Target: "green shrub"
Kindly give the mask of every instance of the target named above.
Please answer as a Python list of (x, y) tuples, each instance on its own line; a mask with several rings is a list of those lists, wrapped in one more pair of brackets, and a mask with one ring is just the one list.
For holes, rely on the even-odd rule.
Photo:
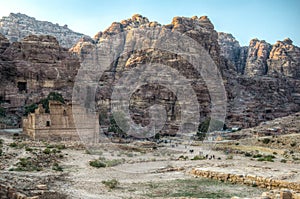
[(280, 162), (282, 163), (286, 163), (288, 161), (285, 159), (281, 159)]
[(19, 145), (18, 144), (14, 142), (12, 143), (10, 143), (9, 146), (15, 148)]
[(0, 117), (5, 117), (6, 116), (6, 112), (4, 108), (2, 107), (0, 107)]
[(118, 180), (114, 179), (111, 180), (103, 181), (102, 180), (102, 184), (103, 184), (107, 187), (111, 189), (112, 189), (116, 188), (119, 184)]
[(253, 155), (251, 153), (247, 152), (243, 155), (245, 155), (245, 157), (251, 157)]
[(89, 162), (90, 166), (97, 167), (95, 168), (108, 167), (112, 167), (116, 166), (125, 162), (125, 159), (120, 159), (106, 160), (105, 158), (101, 157), (99, 159), (95, 160)]
[(99, 160), (92, 160), (94, 161), (90, 161), (89, 164), (90, 166), (98, 168), (105, 167), (107, 166), (105, 163)]
[(204, 160), (205, 158), (206, 157), (202, 156), (197, 155), (195, 156), (190, 160)]
[(256, 154), (251, 157), (255, 158), (261, 158), (263, 156), (260, 154)]
[(188, 158), (188, 156), (184, 156), (182, 155), (178, 157), (180, 158), (179, 159), (187, 160)]
[(265, 144), (271, 143), (270, 142), (271, 140), (269, 138), (265, 138), (261, 141)]
[(49, 149), (51, 149), (55, 147), (56, 146), (52, 145), (47, 144), (46, 147)]
[(154, 139), (159, 140), (160, 138), (160, 134), (158, 133), (156, 133), (154, 137)]
[(296, 161), (300, 160), (300, 158), (296, 157), (293, 157), (293, 160)]
[(30, 157), (26, 158), (21, 158), (20, 157), (19, 162), (17, 162), (15, 166), (16, 166), (15, 168), (11, 168), (10, 171), (41, 171), (42, 169), (42, 168), (36, 165)]
[[(51, 112), (49, 110), (49, 100), (58, 101), (62, 103), (65, 103), (63, 98), (61, 94), (54, 92), (50, 92), (48, 96), (40, 101), (38, 104), (42, 104), (44, 109), (45, 109), (45, 112), (47, 113)], [(26, 106), (25, 107), (24, 115), (26, 116), (30, 113), (34, 113), (35, 109), (38, 108), (38, 105), (34, 103)]]
[(123, 159), (115, 159), (113, 160), (106, 160), (105, 162), (107, 167), (113, 167), (123, 163), (124, 162), (126, 161)]
[(60, 150), (66, 149), (66, 146), (63, 144), (58, 144), (54, 146), (56, 147), (56, 148)]
[(52, 167), (52, 170), (59, 171), (59, 172), (63, 172), (63, 167), (61, 167), (58, 163), (54, 163)]
[(261, 157), (256, 160), (261, 161), (265, 161), (274, 162), (274, 160), (272, 160), (276, 157), (272, 155), (267, 155), (262, 157)]
[(26, 116), (30, 113), (34, 113), (35, 109), (39, 107), (38, 106), (37, 104), (33, 104), (25, 106), (25, 111), (24, 115)]
[(298, 143), (294, 142), (290, 144), (291, 147), (295, 147), (297, 144)]
[(25, 147), (25, 151), (32, 152), (33, 150), (33, 149), (29, 147)]
[(48, 154), (49, 154), (51, 153), (51, 149), (47, 148), (43, 150), (43, 153)]

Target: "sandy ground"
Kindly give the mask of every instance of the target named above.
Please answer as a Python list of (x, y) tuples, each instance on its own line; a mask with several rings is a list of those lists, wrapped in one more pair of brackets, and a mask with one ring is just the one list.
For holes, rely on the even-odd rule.
[[(84, 149), (69, 148), (61, 150), (64, 158), (60, 160), (60, 164), (64, 169), (64, 179), (56, 181), (49, 186), (50, 190), (66, 193), (72, 199), (92, 199), (143, 198), (147, 198), (145, 194), (149, 192), (144, 184), (147, 183), (160, 183), (167, 182), (178, 179), (191, 179), (195, 178), (189, 172), (194, 168), (202, 168), (213, 171), (217, 171), (226, 173), (249, 174), (294, 182), (300, 182), (300, 168), (299, 163), (288, 162), (286, 163), (281, 163), (282, 156), (278, 153), (274, 162), (261, 162), (252, 159), (241, 154), (235, 154), (228, 160), (228, 155), (221, 151), (211, 151), (211, 145), (205, 146), (200, 142), (194, 143), (173, 138), (168, 138), (173, 142), (169, 143), (161, 143), (156, 149), (148, 148), (138, 151), (130, 149), (135, 146), (138, 150), (141, 143), (137, 141), (130, 144), (128, 149), (124, 149), (113, 143), (108, 143), (99, 145), (95, 153), (91, 153)], [(31, 154), (23, 149), (16, 149), (7, 146), (14, 141), (11, 136), (5, 136), (1, 135), (1, 139), (3, 139), (5, 144), (3, 148), (6, 153), (12, 154), (11, 159), (3, 160), (8, 165), (14, 165), (18, 159)], [(101, 157), (107, 160), (123, 159), (124, 163), (118, 165), (113, 167), (101, 168), (90, 167), (89, 162)], [(121, 183), (116, 189), (108, 189), (101, 181), (115, 179)], [(215, 155), (215, 159), (191, 160), (195, 155), (201, 154)], [(54, 171), (49, 168), (42, 171), (40, 175), (59, 175)], [(29, 140), (28, 144), (36, 148), (44, 149), (43, 143), (37, 143)], [(7, 174), (10, 167), (6, 167), (2, 172)], [(179, 159), (180, 156), (188, 156), (187, 160)], [(35, 172), (32, 176), (34, 175), (38, 176), (39, 172)], [(236, 187), (242, 191), (246, 188)], [(11, 174), (18, 175), (17, 171)], [(26, 175), (26, 172), (21, 174)]]
[[(277, 160), (274, 162), (259, 162), (240, 155), (234, 155), (233, 159), (226, 160), (227, 155), (219, 151), (209, 151), (197, 146), (189, 146), (185, 149), (185, 145), (178, 145), (175, 149), (168, 145), (157, 150), (158, 151), (148, 152), (146, 154), (134, 153), (134, 157), (129, 157), (125, 155), (120, 155), (120, 151), (114, 149), (110, 151), (109, 146), (102, 146), (107, 149), (100, 156), (109, 159), (115, 159), (122, 158), (126, 159), (126, 163), (110, 168), (94, 168), (89, 166), (90, 159), (97, 159), (99, 155), (86, 154), (81, 151), (68, 150), (68, 159), (63, 164), (67, 171), (70, 171), (67, 181), (72, 183), (67, 183), (62, 186), (62, 190), (75, 198), (138, 198), (137, 193), (125, 192), (121, 189), (117, 189), (112, 191), (107, 189), (101, 182), (104, 180), (117, 179), (123, 187), (129, 186), (133, 183), (160, 182), (175, 179), (187, 179), (191, 178), (190, 172), (192, 168), (204, 168), (208, 170), (229, 173), (248, 174), (279, 179), (296, 182), (300, 182), (300, 169), (299, 164), (293, 164), (281, 163)], [(209, 160), (191, 160), (200, 150), (204, 154), (211, 154), (215, 155), (215, 159)], [(189, 160), (177, 160), (180, 155), (189, 156)], [(180, 171), (167, 171), (167, 168), (180, 168)], [(140, 194), (145, 192), (141, 189)], [(190, 153), (191, 148), (194, 152)], [(221, 160), (216, 159), (221, 157)]]

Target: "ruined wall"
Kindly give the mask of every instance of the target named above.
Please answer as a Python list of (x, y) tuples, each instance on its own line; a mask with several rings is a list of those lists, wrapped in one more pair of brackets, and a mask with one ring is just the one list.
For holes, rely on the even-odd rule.
[(298, 182), (291, 182), (280, 180), (273, 179), (269, 178), (265, 178), (260, 176), (239, 174), (225, 173), (215, 171), (211, 171), (204, 169), (197, 169), (199, 168), (191, 170), (191, 174), (192, 174), (196, 176), (213, 179), (225, 182), (237, 183), (252, 186), (257, 186), (263, 188), (271, 189), (286, 188), (294, 191), (300, 193), (300, 183)]
[[(44, 109), (41, 105), (36, 109), (34, 113), (30, 113), (27, 117), (23, 118), (23, 131), (32, 138), (36, 140), (79, 140), (78, 129), (85, 138), (96, 139), (95, 137), (100, 132), (96, 125), (95, 121), (99, 119), (91, 117), (87, 114), (83, 114), (86, 110), (77, 105), (67, 104), (62, 104), (61, 102), (53, 101), (49, 101), (49, 107), (50, 113), (46, 113)], [(74, 108), (75, 114), (79, 116), (76, 125), (74, 120), (72, 107)]]

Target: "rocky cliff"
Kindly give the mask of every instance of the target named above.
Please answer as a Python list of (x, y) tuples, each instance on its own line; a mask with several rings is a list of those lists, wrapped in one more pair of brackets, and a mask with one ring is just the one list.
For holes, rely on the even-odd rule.
[(8, 126), (15, 125), (19, 126), (20, 118), (24, 112), (24, 106), (32, 103), (36, 103), (46, 96), (51, 92), (55, 91), (61, 93), (65, 98), (70, 100), (72, 91), (73, 82), (80, 64), (78, 58), (69, 53), (67, 49), (60, 47), (58, 42), (55, 37), (51, 36), (39, 35), (41, 36), (31, 35), (26, 37), (19, 42), (15, 42), (11, 44), (6, 41), (8, 41), (4, 36), (0, 34), (0, 43), (3, 49), (5, 49), (0, 55), (0, 74), (1, 78), (0, 89), (0, 95), (1, 107), (5, 107), (7, 114), (11, 116), (10, 120), (5, 122)]
[[(96, 108), (100, 115), (100, 122), (102, 126), (108, 126), (111, 121), (107, 115), (111, 108), (111, 97), (116, 85), (122, 86), (119, 81), (126, 72), (143, 67), (146, 63), (157, 63), (169, 66), (177, 71), (183, 76), (189, 79), (201, 110), (199, 115), (202, 121), (211, 115), (212, 97), (209, 88), (213, 90), (215, 85), (210, 85), (203, 78), (183, 56), (158, 49), (152, 48), (158, 41), (154, 35), (148, 35), (147, 40), (141, 40), (143, 31), (148, 28), (159, 28), (158, 35), (162, 38), (167, 38), (169, 32), (177, 32), (187, 36), (205, 49), (213, 62), (221, 72), (227, 95), (227, 110), (226, 125), (231, 126), (249, 127), (258, 125), (260, 122), (287, 115), (300, 110), (299, 48), (293, 45), (291, 40), (279, 41), (273, 46), (264, 41), (253, 39), (248, 47), (241, 47), (232, 35), (224, 33), (217, 33), (208, 17), (174, 17), (170, 24), (162, 25), (157, 22), (151, 22), (147, 18), (137, 14), (128, 19), (114, 23), (104, 31), (98, 32), (93, 39), (84, 36), (68, 51), (60, 46), (58, 41), (53, 36), (28, 36), (18, 42), (10, 43), (5, 37), (0, 35), (0, 74), (2, 80), (0, 97), (3, 102), (1, 106), (15, 113), (22, 114), (24, 105), (39, 101), (51, 91), (61, 92), (65, 98), (70, 99), (75, 77), (80, 66), (80, 62), (84, 62), (90, 53), (94, 50), (108, 49), (111, 55), (115, 57), (99, 79), (99, 83), (96, 89)], [(144, 85), (132, 93), (130, 101), (130, 113), (134, 121), (142, 126), (148, 125), (150, 121), (149, 107), (155, 104), (163, 105), (166, 110), (167, 120), (162, 133), (174, 134), (178, 129), (181, 118), (181, 109), (176, 94), (166, 87), (154, 84)], [(153, 70), (152, 74), (163, 79), (171, 78), (159, 70)], [(142, 30), (134, 34), (129, 34), (125, 32), (133, 29)], [(87, 92), (82, 92), (83, 97), (88, 95), (92, 88), (87, 88)], [(133, 50), (147, 45), (151, 48), (139, 50)], [(188, 46), (183, 45), (185, 51), (193, 50)], [(115, 45), (116, 40), (120, 43)]]
[(40, 21), (21, 13), (12, 13), (7, 17), (3, 17), (0, 20), (0, 33), (1, 33), (12, 42), (20, 41), (25, 37), (32, 34), (37, 35), (51, 35), (56, 37), (61, 46), (69, 48), (75, 44), (80, 38), (84, 36), (83, 34), (75, 32), (69, 29), (67, 25), (61, 26), (45, 21)]
[[(264, 41), (253, 39), (250, 43), (249, 47), (241, 47), (238, 42), (231, 34), (222, 33), (218, 33), (214, 30), (214, 26), (206, 16), (189, 18), (185, 17), (174, 17), (171, 23), (166, 25), (161, 25), (156, 22), (152, 22), (140, 15), (135, 15), (130, 19), (113, 23), (106, 31), (97, 33), (94, 40), (82, 40), (75, 45), (70, 51), (77, 54), (80, 58), (84, 59), (89, 53), (91, 49), (102, 46), (112, 36), (134, 28), (154, 27), (158, 26), (164, 29), (180, 32), (192, 38), (205, 48), (215, 63), (221, 71), (224, 80), (228, 98), (226, 123), (230, 126), (234, 126), (249, 127), (258, 125), (260, 122), (287, 115), (293, 112), (298, 111), (300, 107), (299, 98), (300, 91), (299, 89), (300, 81), (296, 78), (289, 78), (297, 76), (286, 76), (284, 73), (276, 76), (270, 74), (272, 52), (274, 47)], [(201, 117), (208, 117), (211, 113), (211, 99), (207, 86), (201, 77), (196, 75), (191, 66), (179, 57), (163, 52), (149, 50), (146, 52), (133, 52), (125, 56), (121, 56), (118, 60), (113, 63), (101, 82), (109, 82), (106, 86), (101, 88), (97, 95), (98, 104), (105, 104), (106, 107), (99, 107), (99, 109), (109, 110), (111, 93), (115, 84), (123, 72), (150, 62), (157, 62), (165, 64), (174, 68), (180, 73), (192, 78), (193, 88), (197, 94), (197, 98), (201, 108)], [(172, 95), (169, 90), (153, 85), (141, 87), (132, 97), (131, 112), (136, 122), (145, 125), (149, 124), (147, 111), (147, 107), (156, 103), (160, 103), (166, 107), (168, 118), (167, 124), (164, 130), (167, 133), (176, 131), (180, 117), (180, 109), (176, 101), (176, 96)], [(123, 45), (117, 47), (121, 51), (132, 41), (132, 37), (125, 36)], [(295, 55), (297, 47), (293, 48), (286, 46), (288, 53)], [(142, 45), (138, 41), (133, 45)], [(153, 70), (153, 74), (158, 74), (159, 72)], [(163, 30), (160, 36), (165, 36)], [(154, 40), (149, 42), (157, 42)], [(296, 61), (293, 62), (294, 66)]]
[(292, 41), (288, 38), (283, 41), (279, 41), (274, 44), (270, 52), (269, 59), (267, 60), (268, 70), (268, 75), (277, 76), (284, 76), (289, 77), (296, 78), (300, 79), (300, 48), (296, 46), (294, 46)]
[(290, 77), (292, 78), (299, 79), (300, 77), (300, 48), (294, 45), (291, 39), (287, 38), (282, 41), (278, 41), (273, 45), (270, 44), (263, 40), (256, 39), (252, 39), (247, 47), (241, 47), (234, 37), (230, 34), (220, 32), (218, 40), (221, 50), (221, 55), (225, 57), (229, 62), (231, 64), (235, 65), (236, 71), (241, 74), (244, 74), (251, 77), (256, 76)]

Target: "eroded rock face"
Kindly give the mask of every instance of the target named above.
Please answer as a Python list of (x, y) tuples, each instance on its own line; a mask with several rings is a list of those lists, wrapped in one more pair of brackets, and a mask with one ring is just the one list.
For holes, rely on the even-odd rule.
[[(299, 101), (294, 97), (298, 95), (294, 88), (300, 85), (299, 81), (292, 79), (284, 79), (273, 77), (263, 77), (267, 74), (268, 68), (268, 60), (271, 49), (271, 45), (264, 41), (252, 40), (249, 47), (240, 47), (238, 43), (231, 34), (220, 33), (218, 35), (209, 19), (205, 16), (199, 18), (195, 16), (191, 18), (183, 17), (174, 17), (171, 24), (163, 25), (160, 33), (163, 38), (165, 30), (177, 31), (191, 37), (207, 50), (211, 57), (222, 73), (228, 97), (227, 114), (226, 122), (228, 126), (234, 126), (249, 127), (258, 125), (260, 122), (287, 115), (291, 113), (299, 110)], [(126, 53), (119, 57), (115, 62), (111, 63), (111, 68), (107, 70), (100, 81), (102, 86), (97, 92), (96, 97), (98, 104), (104, 105), (104, 107), (99, 106), (98, 110), (109, 110), (111, 92), (124, 71), (128, 71), (134, 68), (139, 67), (149, 62), (160, 63), (170, 66), (178, 71), (182, 74), (193, 79), (193, 88), (197, 95), (198, 102), (201, 107), (201, 115), (203, 118), (210, 115), (210, 105), (211, 101), (209, 92), (207, 86), (201, 77), (196, 75), (194, 68), (178, 56), (157, 50), (149, 49), (150, 50)], [(154, 85), (140, 87), (132, 96), (131, 101), (131, 113), (133, 120), (145, 127), (149, 122), (149, 114), (146, 109), (155, 103), (159, 103), (166, 107), (168, 119), (162, 133), (171, 134), (178, 130), (178, 120), (180, 120), (180, 108), (176, 101), (176, 97), (168, 89)], [(122, 44), (114, 47), (112, 54), (125, 52), (127, 47), (132, 45), (133, 38), (132, 36), (119, 34), (124, 32), (133, 28), (148, 28), (155, 22), (150, 22), (143, 17), (139, 16), (141, 22), (132, 22), (134, 17), (119, 23), (114, 23), (106, 30), (97, 34), (94, 39), (96, 41), (80, 41), (71, 51), (84, 58), (93, 47), (106, 45), (110, 47), (111, 43), (106, 43), (109, 38), (118, 34)], [(147, 41), (137, 41), (133, 42), (135, 46), (143, 46), (143, 43), (155, 43), (155, 40)], [(153, 74), (159, 74), (158, 71), (153, 71)]]
[(0, 54), (1, 54), (7, 49), (10, 44), (9, 41), (6, 37), (1, 34), (0, 35)]
[(279, 41), (274, 44), (270, 53), (270, 55), (268, 61), (268, 74), (274, 76), (282, 76), (295, 78), (299, 79), (300, 77), (300, 48), (292, 44), (292, 40), (288, 38), (283, 41)]
[(293, 44), (292, 40), (288, 38), (283, 41), (278, 41), (273, 46), (263, 40), (254, 39), (250, 41), (249, 47), (240, 47), (238, 43), (231, 34), (223, 33), (219, 33), (218, 41), (220, 46), (221, 51), (221, 55), (225, 57), (228, 61), (229, 65), (234, 65), (237, 72), (251, 77), (258, 76), (288, 77), (299, 79), (300, 75), (300, 48), (294, 45)]
[(21, 117), (24, 111), (23, 107), (29, 104), (38, 102), (51, 92), (60, 92), (66, 99), (71, 100), (71, 97), (73, 82), (80, 64), (78, 58), (69, 53), (67, 49), (60, 47), (58, 42), (55, 37), (42, 35), (38, 36), (34, 35), (30, 35), (19, 42), (15, 42), (9, 45), (6, 49), (0, 56), (0, 69), (1, 81), (0, 85), (1, 91), (0, 95), (1, 100), (5, 102), (5, 107), (8, 113)]
[(245, 74), (249, 76), (259, 76), (266, 75), (268, 70), (267, 61), (268, 60), (271, 48), (271, 45), (266, 42), (263, 40), (261, 41), (257, 39), (254, 39), (250, 41), (250, 42), (248, 50), (248, 55), (245, 67)]
[(238, 41), (234, 38), (232, 34), (225, 33), (221, 32), (218, 32), (218, 43), (220, 46), (220, 54), (226, 58), (228, 60), (228, 64), (231, 65), (231, 68), (234, 68), (238, 73), (243, 74), (244, 72), (246, 61), (248, 54), (248, 47), (241, 47)]
[(69, 48), (75, 44), (80, 38), (84, 36), (83, 34), (75, 32), (69, 29), (67, 25), (61, 26), (45, 21), (40, 21), (21, 13), (12, 13), (7, 17), (3, 17), (0, 21), (0, 32), (8, 38), (10, 42), (14, 42), (19, 41), (25, 37), (32, 34), (39, 35), (51, 35), (56, 37), (61, 46)]
[[(59, 46), (59, 42), (53, 36), (28, 36), (21, 41), (9, 44), (5, 38), (0, 37), (1, 50), (0, 57), (0, 75), (2, 80), (0, 97), (7, 102), (6, 107), (11, 110), (21, 109), (26, 104), (38, 101), (52, 91), (60, 92), (65, 98), (70, 100), (75, 77), (80, 66), (79, 59), (82, 63), (94, 49), (108, 49), (113, 58), (109, 64), (102, 60), (108, 67), (102, 76), (98, 78), (99, 83), (95, 97), (97, 106), (97, 111), (101, 114), (107, 113), (111, 107), (111, 96), (115, 86), (119, 83), (123, 73), (150, 63), (157, 63), (169, 66), (177, 71), (183, 76), (191, 80), (191, 85), (196, 94), (200, 109), (201, 121), (211, 115), (211, 96), (206, 82), (190, 63), (181, 56), (176, 54), (158, 49), (152, 48), (157, 41), (156, 37), (141, 41), (143, 30), (159, 27), (159, 38), (166, 38), (169, 32), (176, 32), (189, 36), (206, 50), (220, 71), (225, 85), (227, 96), (227, 115), (226, 122), (228, 126), (252, 127), (259, 124), (260, 122), (287, 115), (300, 110), (300, 82), (297, 70), (299, 48), (292, 45), (291, 41), (287, 40), (273, 47), (268, 43), (256, 39), (251, 41), (249, 47), (241, 47), (232, 35), (216, 32), (213, 25), (206, 16), (189, 18), (185, 17), (174, 17), (171, 23), (163, 26), (156, 22), (151, 22), (146, 18), (140, 15), (134, 15), (129, 19), (114, 23), (105, 31), (97, 33), (93, 39), (86, 37), (81, 38), (69, 51)], [(130, 108), (132, 117), (138, 124), (145, 126), (149, 124), (149, 107), (157, 103), (166, 107), (167, 121), (162, 133), (173, 134), (177, 132), (181, 115), (180, 105), (176, 96), (170, 89), (156, 84), (142, 86), (131, 95)], [(153, 75), (165, 79), (169, 78), (160, 71), (153, 70)], [(135, 35), (127, 34), (126, 30), (138, 29)], [(104, 117), (102, 126), (109, 125), (110, 120)], [(286, 70), (280, 70), (283, 64), (287, 64)], [(117, 39), (118, 44), (112, 43), (111, 38)], [(142, 47), (149, 47), (142, 50), (134, 50)], [(181, 49), (189, 52), (189, 48), (183, 45), (187, 49)], [(88, 94), (82, 92), (83, 97)]]

